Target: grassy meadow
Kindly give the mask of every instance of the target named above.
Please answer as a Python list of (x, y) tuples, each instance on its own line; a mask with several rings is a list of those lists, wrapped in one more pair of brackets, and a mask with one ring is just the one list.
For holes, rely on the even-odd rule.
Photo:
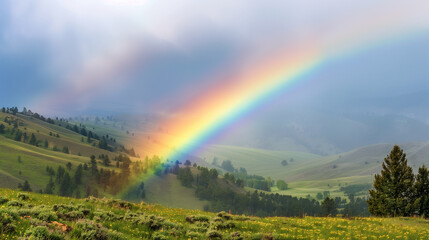
[(177, 209), (144, 203), (134, 204), (118, 200), (89, 198), (85, 199), (77, 199), (33, 193), (25, 193), (8, 189), (0, 189), (0, 219), (2, 223), (0, 231), (0, 239), (17, 239), (23, 237), (27, 239), (429, 239), (429, 221), (418, 218), (354, 218), (350, 219), (337, 217), (322, 218), (318, 217), (291, 218), (279, 217), (262, 218), (240, 215), (232, 215), (223, 212), (217, 213), (210, 213), (197, 210)]

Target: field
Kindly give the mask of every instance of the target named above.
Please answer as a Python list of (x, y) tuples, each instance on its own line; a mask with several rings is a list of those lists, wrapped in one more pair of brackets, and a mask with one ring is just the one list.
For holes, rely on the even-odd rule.
[(0, 233), (0, 239), (16, 239), (23, 236), (33, 239), (428, 239), (429, 233), (429, 221), (418, 218), (358, 218), (348, 219), (337, 217), (322, 218), (318, 217), (290, 218), (281, 217), (263, 218), (231, 215), (223, 212), (219, 213), (211, 213), (195, 210), (176, 209), (143, 203), (139, 204), (134, 204), (117, 200), (92, 198), (84, 199), (76, 199), (32, 193), (24, 193), (8, 189), (0, 189), (0, 219), (2, 223)]

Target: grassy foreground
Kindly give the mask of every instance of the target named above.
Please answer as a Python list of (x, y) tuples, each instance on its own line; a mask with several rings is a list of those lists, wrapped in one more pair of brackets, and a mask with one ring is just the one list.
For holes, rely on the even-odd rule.
[(263, 218), (230, 215), (226, 213), (210, 213), (197, 210), (190, 210), (166, 208), (159, 205), (139, 204), (134, 204), (118, 200), (89, 198), (85, 199), (76, 199), (32, 193), (25, 193), (8, 189), (0, 189), (0, 239), (429, 239), (429, 221), (416, 218), (356, 218), (352, 219), (307, 217), (303, 218), (287, 218), (283, 217)]

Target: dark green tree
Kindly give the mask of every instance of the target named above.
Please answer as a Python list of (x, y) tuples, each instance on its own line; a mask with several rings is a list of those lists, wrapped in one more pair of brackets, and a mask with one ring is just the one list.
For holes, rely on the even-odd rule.
[(77, 185), (81, 184), (82, 182), (83, 167), (81, 163), (77, 168), (74, 176), (74, 181), (76, 184)]
[(29, 144), (34, 145), (38, 144), (37, 143), (37, 140), (33, 132), (31, 135), (31, 137), (29, 143)]
[(66, 171), (65, 170), (62, 166), (59, 166), (57, 170), (56, 182), (59, 183), (61, 183), (63, 178)]
[(71, 196), (72, 192), (73, 192), (72, 187), (71, 180), (70, 176), (68, 172), (66, 172), (60, 184), (59, 190), (58, 194), (62, 196)]
[(416, 211), (417, 214), (426, 218), (429, 218), (429, 172), (425, 165), (423, 165), (423, 166), (419, 168), (418, 173), (416, 179), (415, 187), (416, 193), (415, 207)]
[(178, 172), (177, 178), (180, 180), (183, 186), (187, 186), (188, 187), (192, 186), (192, 183), (194, 179), (191, 171), (189, 167), (185, 167), (187, 168), (180, 168)]
[(91, 172), (93, 175), (97, 173), (98, 171), (96, 159), (97, 158), (93, 155), (91, 155), (90, 165), (91, 167)]
[(69, 148), (66, 146), (64, 146), (62, 150), (63, 153), (69, 154)]
[(104, 165), (106, 166), (110, 166), (110, 162), (111, 162), (107, 154), (103, 156), (102, 160)]
[(337, 213), (337, 205), (334, 199), (332, 198), (326, 197), (322, 203), (322, 216), (335, 216)]
[(25, 180), (25, 181), (21, 188), (22, 191), (30, 191), (31, 193), (32, 190), (28, 181), (29, 180)]
[(5, 126), (2, 124), (0, 124), (0, 134), (4, 134), (5, 132)]
[(55, 184), (51, 176), (49, 183), (46, 185), (45, 192), (47, 194), (53, 194), (54, 188), (55, 188)]
[(414, 176), (412, 170), (412, 168), (407, 165), (407, 160), (406, 155), (399, 146), (395, 145), (389, 155), (383, 161), (381, 175), (376, 174), (373, 187), (369, 192), (370, 196), (368, 200), (369, 210), (371, 214), (378, 216), (408, 216), (413, 213), (414, 195), (414, 190), (413, 186), (414, 182)]
[(231, 172), (235, 171), (234, 170), (234, 168), (230, 160), (226, 160), (222, 162), (221, 167), (225, 170)]
[(283, 160), (281, 163), (281, 165), (285, 166), (289, 164), (288, 163), (286, 160)]
[(67, 169), (70, 170), (71, 170), (72, 166), (72, 163), (70, 162), (69, 161), (66, 165)]

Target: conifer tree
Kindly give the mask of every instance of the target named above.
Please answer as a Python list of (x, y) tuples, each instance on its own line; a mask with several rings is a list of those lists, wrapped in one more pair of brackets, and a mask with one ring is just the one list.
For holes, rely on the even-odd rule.
[(66, 172), (60, 184), (59, 192), (59, 195), (64, 196), (71, 196), (72, 192), (72, 189), (71, 180), (70, 176), (68, 172)]
[(53, 194), (54, 188), (55, 188), (55, 184), (53, 180), (52, 175), (50, 179), (50, 180), (45, 189), (45, 193), (48, 194)]
[(24, 184), (21, 189), (23, 190), (21, 191), (30, 191), (31, 193), (32, 190), (28, 181), (29, 180), (25, 180)]
[(83, 168), (81, 163), (77, 168), (77, 169), (74, 176), (74, 180), (76, 185), (78, 185), (82, 183)]
[(33, 132), (31, 135), (31, 137), (29, 143), (29, 144), (34, 145), (38, 144), (37, 143), (37, 140)]
[(407, 160), (406, 155), (399, 146), (395, 145), (389, 155), (383, 161), (381, 175), (376, 174), (374, 182), (373, 189), (369, 191), (370, 195), (368, 200), (369, 210), (371, 214), (379, 216), (408, 216), (413, 213), (414, 195), (413, 185), (414, 183), (414, 176), (411, 167), (407, 165)]
[(415, 187), (416, 193), (415, 207), (416, 211), (417, 214), (426, 218), (429, 218), (429, 172), (425, 165), (423, 165), (423, 166), (419, 168), (418, 173), (416, 179)]
[(94, 176), (98, 171), (97, 164), (97, 162), (94, 155), (91, 155), (90, 165), (91, 167), (91, 172)]

